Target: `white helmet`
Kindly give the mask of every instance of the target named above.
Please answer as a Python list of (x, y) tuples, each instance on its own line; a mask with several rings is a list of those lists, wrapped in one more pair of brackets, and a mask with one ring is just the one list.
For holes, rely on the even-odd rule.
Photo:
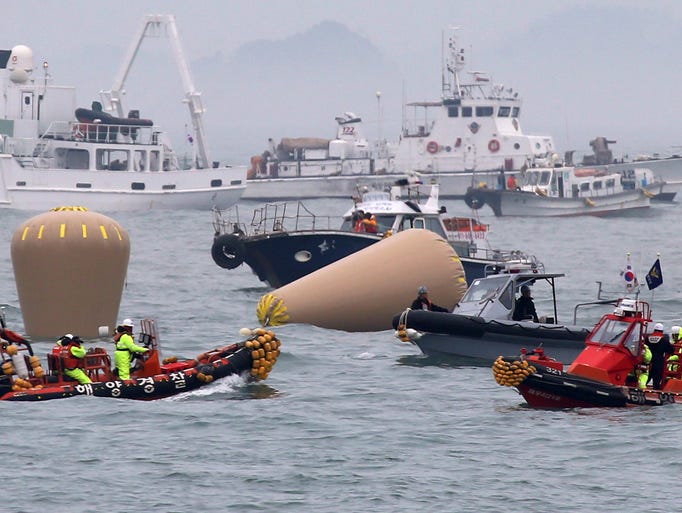
[(662, 323), (656, 323), (654, 327), (654, 331), (664, 331), (664, 327)]
[(122, 321), (122, 326), (126, 327), (130, 327), (133, 328), (134, 326), (133, 322), (131, 319), (127, 318)]
[(676, 325), (671, 327), (671, 333), (674, 335), (678, 335), (680, 331), (680, 326)]

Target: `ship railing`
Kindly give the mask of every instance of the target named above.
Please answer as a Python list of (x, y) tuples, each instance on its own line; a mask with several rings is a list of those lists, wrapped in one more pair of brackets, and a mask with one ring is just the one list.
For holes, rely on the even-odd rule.
[(156, 126), (138, 126), (96, 123), (84, 123), (76, 121), (57, 121), (51, 123), (48, 128), (41, 136), (41, 141), (50, 139), (81, 142), (80, 141), (104, 143), (119, 143), (139, 145), (159, 145), (161, 130)]
[(299, 232), (304, 231), (311, 232), (338, 229), (339, 219), (336, 217), (315, 215), (303, 202), (268, 203), (255, 209), (250, 215), (250, 219), (240, 214), (238, 205), (229, 209), (223, 210), (213, 209), (213, 225), (216, 236), (225, 233), (238, 233), (248, 236), (264, 235), (283, 232)]
[(544, 264), (538, 260), (535, 255), (529, 255), (520, 250), (502, 250), (486, 248), (476, 248), (476, 253), (471, 255), (472, 257), (481, 258), (494, 261), (486, 266), (484, 272), (485, 276), (489, 275), (503, 273), (510, 273), (528, 271), (541, 273), (545, 272)]

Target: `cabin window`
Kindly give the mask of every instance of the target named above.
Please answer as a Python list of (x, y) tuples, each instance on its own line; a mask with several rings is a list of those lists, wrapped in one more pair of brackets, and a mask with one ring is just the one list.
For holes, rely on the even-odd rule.
[(601, 190), (603, 185), (602, 181), (595, 181), (592, 186), (594, 190)]
[(512, 117), (517, 118), (519, 117), (520, 112), (520, 108), (518, 107), (514, 107), (512, 110)]
[(462, 107), (462, 117), (472, 117), (473, 111), (472, 107)]
[(541, 173), (540, 182), (539, 180), (540, 185), (549, 185), (552, 176), (552, 172), (550, 171), (544, 171)]
[(494, 108), (491, 106), (477, 106), (476, 109), (476, 116), (479, 117), (492, 117), (494, 112)]
[(378, 233), (383, 233), (392, 228), (395, 220), (395, 216), (391, 215), (375, 215), (377, 223), (377, 229)]
[(624, 346), (629, 350), (632, 355), (637, 356), (640, 350), (640, 343), (641, 335), (639, 326), (635, 326), (628, 335), (624, 342)]
[(527, 172), (526, 174), (526, 178), (525, 180), (526, 184), (533, 186), (537, 185), (539, 180), (539, 173), (537, 172)]
[(154, 150), (149, 152), (149, 171), (159, 171), (160, 169), (160, 153), (158, 150)]
[(513, 299), (513, 290), (511, 282), (507, 286), (499, 296), (500, 303), (504, 305), (504, 307), (510, 310), (512, 309)]
[(134, 153), (134, 171), (144, 171), (148, 170), (147, 159), (147, 155), (146, 151), (136, 150)]
[(443, 229), (439, 218), (425, 218), (424, 221), (425, 226), (428, 230), (432, 231), (437, 234), (441, 237), (447, 240), (447, 235)]
[(630, 325), (630, 323), (621, 320), (607, 319), (602, 323), (592, 335), (591, 340), (596, 343), (604, 345), (609, 345), (613, 346), (618, 345), (619, 342), (623, 337)]
[(607, 179), (605, 183), (606, 188), (611, 188), (611, 189), (615, 187), (615, 179)]
[(509, 117), (511, 112), (511, 107), (507, 106), (501, 106), (498, 111), (498, 117)]
[(579, 184), (579, 188), (580, 192), (589, 192), (590, 190), (590, 183), (588, 182), (584, 182)]
[(210, 183), (210, 187), (222, 187), (223, 183), (221, 179), (212, 179)]
[(459, 115), (459, 108), (456, 106), (451, 106), (449, 107), (448, 108), (448, 117), (458, 117)]
[(89, 169), (89, 153), (87, 150), (79, 149), (67, 149), (59, 148), (56, 153), (58, 167), (63, 167), (66, 169)]
[(113, 149), (104, 148), (106, 149), (97, 149), (96, 154), (96, 170), (128, 170), (128, 165), (130, 156), (130, 152), (127, 150)]

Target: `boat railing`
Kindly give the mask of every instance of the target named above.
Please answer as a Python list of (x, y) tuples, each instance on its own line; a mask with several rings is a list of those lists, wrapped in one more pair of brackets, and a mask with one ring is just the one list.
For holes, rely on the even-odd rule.
[(303, 203), (299, 202), (273, 203), (268, 203), (254, 210), (249, 221), (245, 221), (243, 217), (240, 217), (238, 205), (230, 209), (222, 211), (214, 209), (213, 213), (214, 219), (213, 224), (216, 235), (226, 233), (242, 233), (247, 236), (262, 235), (283, 232), (319, 231), (337, 229), (338, 217), (316, 215)]
[(538, 260), (536, 256), (527, 254), (520, 250), (504, 250), (485, 248), (476, 248), (476, 254), (471, 256), (488, 260), (492, 260), (494, 262), (485, 266), (484, 273), (485, 276), (502, 273), (511, 273), (525, 271), (529, 271), (543, 273), (545, 272), (544, 264)]
[(41, 136), (40, 140), (60, 140), (81, 142), (118, 143), (138, 145), (159, 145), (161, 130), (156, 126), (135, 126), (114, 124), (92, 123), (84, 123), (76, 121), (57, 121), (50, 124), (48, 128)]
[[(621, 296), (608, 298), (603, 297), (604, 292), (602, 288), (602, 281), (597, 281), (598, 288), (597, 293), (597, 300), (576, 304), (574, 308), (573, 323), (575, 326), (577, 323), (578, 309), (583, 309), (591, 306), (610, 305), (617, 306), (622, 297)], [(638, 297), (638, 293), (636, 293), (636, 297)]]

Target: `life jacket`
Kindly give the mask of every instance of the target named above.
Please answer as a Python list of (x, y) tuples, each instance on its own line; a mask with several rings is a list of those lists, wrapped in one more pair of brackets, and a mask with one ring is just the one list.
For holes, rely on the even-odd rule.
[(115, 337), (115, 350), (118, 351), (123, 351), (132, 354), (134, 353), (129, 348), (124, 345), (119, 345), (121, 339), (123, 335), (129, 335), (133, 341), (134, 344), (134, 338), (132, 334), (127, 332), (123, 332), (121, 333), (117, 333)]
[(75, 357), (71, 352), (71, 348), (77, 345), (72, 342), (64, 346), (57, 346), (53, 349), (53, 353), (59, 348), (59, 356), (62, 360), (63, 368), (66, 370), (72, 370), (76, 368), (82, 367), (83, 363), (83, 359)]

